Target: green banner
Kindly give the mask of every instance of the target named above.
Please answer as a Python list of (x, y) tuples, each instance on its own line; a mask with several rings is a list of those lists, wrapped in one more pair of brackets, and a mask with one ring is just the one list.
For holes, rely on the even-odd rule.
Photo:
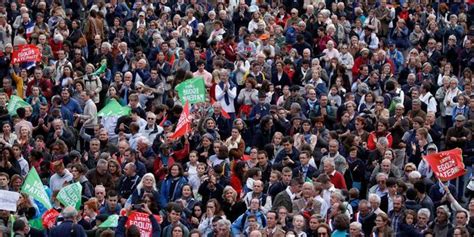
[(118, 223), (119, 215), (115, 214), (114, 215), (110, 215), (103, 223), (99, 225), (99, 227), (104, 228), (114, 228), (118, 226)]
[(36, 219), (28, 220), (28, 221), (31, 227), (32, 227), (38, 230), (42, 230), (44, 229), (41, 218), (34, 218)]
[(35, 168), (33, 166), (33, 168), (28, 174), (21, 189), (21, 192), (27, 194), (37, 200), (44, 205), (45, 208), (48, 209), (52, 208), (49, 198), (44, 188), (40, 178)]
[(126, 106), (121, 106), (120, 103), (115, 100), (116, 99), (111, 99), (104, 108), (99, 111), (98, 115), (99, 117), (103, 117), (120, 116), (129, 115), (131, 110), (130, 107)]
[(70, 206), (74, 207), (78, 210), (80, 209), (81, 203), (82, 185), (78, 182), (71, 184), (64, 187), (60, 190), (57, 196), (57, 198), (62, 204), (66, 206)]
[(175, 87), (175, 89), (178, 93), (179, 97), (181, 100), (183, 104), (184, 104), (187, 99), (191, 105), (192, 104), (193, 104), (206, 101), (206, 90), (204, 82), (204, 79), (201, 77), (195, 77), (182, 82)]
[(14, 116), (18, 113), (15, 111), (19, 108), (31, 106), (30, 104), (26, 102), (21, 98), (15, 95), (11, 95), (10, 99), (8, 103), (7, 108), (9, 115)]

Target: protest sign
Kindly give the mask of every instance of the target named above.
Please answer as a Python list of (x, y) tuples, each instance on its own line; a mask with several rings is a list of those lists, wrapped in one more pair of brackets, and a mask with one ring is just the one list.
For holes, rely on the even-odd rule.
[(126, 106), (121, 106), (119, 102), (116, 101), (118, 100), (112, 99), (96, 114), (100, 117), (104, 117), (119, 116), (129, 115), (131, 110), (130, 107)]
[(45, 208), (49, 209), (52, 208), (49, 198), (44, 188), (40, 178), (35, 168), (33, 167), (28, 174), (21, 189), (21, 192), (27, 194), (37, 200), (42, 204), (43, 204)]
[[(142, 237), (151, 237), (152, 235), (152, 225), (148, 214), (140, 212), (133, 211), (128, 217), (128, 219), (125, 226), (128, 228), (133, 225), (137, 226), (140, 232), (141, 236)], [(153, 215), (159, 224), (161, 221), (161, 217), (157, 215)]]
[(465, 174), (465, 168), (464, 164), (462, 160), (462, 150), (458, 148), (446, 151), (444, 151), (424, 156), (424, 158), (428, 163), (436, 176), (443, 182), (451, 180), (456, 178)]
[(4, 210), (16, 212), (17, 208), (17, 202), (19, 198), (20, 194), (18, 192), (14, 192), (2, 190), (0, 190), (0, 210)]
[(191, 130), (191, 122), (189, 118), (190, 113), (189, 110), (189, 103), (187, 100), (184, 106), (184, 107), (177, 124), (176, 128), (175, 133), (170, 136), (170, 139), (174, 139), (179, 138), (184, 135)]
[(35, 62), (38, 62), (42, 60), (42, 55), (39, 49), (36, 45), (19, 45), (17, 50), (12, 51), (12, 63)]
[(114, 215), (110, 215), (103, 223), (99, 225), (99, 227), (104, 228), (109, 228), (107, 227), (114, 228), (118, 226), (118, 223), (119, 215), (115, 214)]
[(49, 209), (49, 210), (45, 212), (42, 216), (41, 221), (42, 219), (42, 224), (44, 228), (49, 229), (53, 227), (55, 225), (57, 217), (58, 217), (60, 213), (54, 209)]
[(82, 185), (78, 182), (77, 182), (62, 188), (59, 192), (57, 196), (57, 198), (62, 204), (66, 206), (70, 206), (75, 207), (78, 211), (80, 208), (81, 203)]
[(191, 104), (193, 104), (206, 101), (206, 90), (204, 82), (204, 79), (201, 77), (197, 77), (195, 78), (187, 79), (176, 86), (175, 88), (178, 93), (179, 97), (184, 104), (186, 100)]

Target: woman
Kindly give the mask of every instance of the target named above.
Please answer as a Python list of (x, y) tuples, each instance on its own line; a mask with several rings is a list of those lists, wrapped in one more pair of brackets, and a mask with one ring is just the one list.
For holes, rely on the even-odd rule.
[(208, 134), (204, 134), (201, 138), (201, 142), (200, 143), (197, 147), (196, 149), (199, 155), (199, 162), (207, 163), (207, 159), (212, 155), (214, 155), (213, 142), (214, 140), (212, 135)]
[(348, 234), (350, 226), (350, 220), (348, 216), (344, 214), (339, 214), (334, 217), (333, 226), (334, 230), (331, 235), (331, 237), (346, 237)]
[(83, 199), (90, 199), (94, 194), (94, 188), (93, 186), (85, 176), (85, 171), (86, 171), (83, 165), (81, 164), (74, 164), (70, 169), (73, 177), (72, 182), (78, 182), (81, 184), (82, 188), (82, 195)]
[(317, 236), (321, 236), (322, 237), (326, 236), (330, 236), (330, 235), (332, 232), (330, 226), (325, 223), (321, 223), (317, 228)]
[(191, 216), (188, 218), (188, 222), (191, 226), (191, 229), (197, 229), (199, 225), (201, 219), (203, 215), (201, 204), (200, 202), (196, 202), (193, 207)]
[(233, 126), (239, 130), (239, 133), (244, 141), (245, 142), (248, 144), (252, 142), (252, 133), (251, 129), (249, 129), (244, 121), (240, 118), (236, 118), (233, 123)]
[(105, 102), (105, 104), (109, 104), (108, 103), (111, 99), (115, 99), (120, 105), (124, 106), (126, 105), (125, 102), (122, 97), (119, 96), (118, 91), (116, 86), (110, 86), (108, 90), (107, 98)]
[(245, 142), (242, 138), (238, 129), (234, 127), (231, 131), (231, 135), (224, 143), (229, 150), (234, 148), (238, 150), (239, 154), (237, 156), (241, 157), (244, 154), (245, 150)]
[[(361, 113), (365, 111), (371, 111), (375, 108), (375, 94), (371, 91), (370, 90), (367, 94), (363, 95), (359, 104), (358, 108), (358, 112)], [(366, 113), (368, 112), (364, 112)]]
[(372, 151), (376, 149), (376, 146), (378, 138), (382, 137), (386, 137), (388, 140), (388, 147), (389, 149), (392, 145), (392, 136), (390, 132), (388, 130), (388, 121), (384, 119), (382, 119), (377, 121), (376, 126), (376, 130), (370, 133), (368, 137), (367, 146), (368, 151)]
[(193, 194), (193, 190), (191, 186), (192, 185), (186, 184), (182, 186), (182, 190), (181, 191), (182, 195), (181, 198), (177, 199), (176, 202), (180, 204), (181, 204), (184, 213), (187, 218), (189, 218), (192, 216), (193, 210), (194, 207), (197, 201), (194, 199)]
[(455, 77), (451, 77), (450, 81), (449, 82), (449, 87), (446, 92), (443, 102), (444, 108), (445, 108), (446, 120), (446, 128), (452, 127), (453, 123), (453, 119), (451, 118), (453, 114), (454, 110), (458, 105), (458, 103), (454, 101), (454, 98), (457, 98), (462, 92), (458, 87), (458, 81)]
[(17, 205), (17, 214), (20, 216), (24, 216), (29, 219), (34, 219), (35, 215), (36, 217), (36, 210), (32, 203), (30, 198), (27, 194), (21, 193), (18, 200)]
[(453, 236), (456, 237), (467, 237), (471, 236), (471, 232), (470, 234), (468, 230), (466, 227), (462, 227), (458, 226), (459, 227), (455, 227), (453, 232)]
[(245, 204), (242, 200), (238, 201), (238, 195), (235, 189), (230, 186), (226, 186), (223, 191), (223, 197), (224, 201), (222, 207), (223, 211), (225, 215), (229, 221), (234, 222), (238, 217), (244, 213), (245, 213), (246, 209), (247, 209)]
[(299, 150), (306, 144), (310, 145), (311, 149), (311, 151), (313, 151), (317, 143), (317, 136), (313, 134), (312, 135), (311, 121), (309, 120), (304, 120), (302, 123), (302, 131), (294, 135), (294, 146)]
[(238, 116), (244, 120), (249, 120), (248, 116), (249, 116), (251, 111), (252, 111), (253, 106), (257, 105), (259, 100), (258, 99), (258, 91), (255, 87), (257, 83), (254, 79), (250, 78), (248, 78), (245, 82), (245, 88), (241, 90), (237, 98), (237, 102), (241, 105), (239, 111), (240, 116)]
[(148, 173), (143, 176), (143, 177), (140, 182), (137, 186), (135, 190), (132, 194), (131, 201), (132, 204), (137, 204), (143, 197), (145, 193), (147, 193), (152, 194), (156, 203), (159, 203), (160, 197), (161, 199), (160, 194), (157, 189), (156, 187), (156, 183), (154, 175), (152, 173)]
[(94, 228), (96, 224), (96, 219), (98, 211), (98, 204), (96, 200), (92, 199), (84, 203), (83, 215), (81, 220), (77, 222), (80, 225), (85, 229), (83, 230), (90, 230)]
[(371, 237), (393, 237), (396, 235), (395, 234), (390, 226), (390, 220), (387, 214), (386, 214), (382, 212), (382, 213), (377, 214), (375, 221), (375, 227), (374, 227), (372, 232)]
[(212, 231), (212, 221), (215, 216), (221, 216), (222, 218), (223, 214), (219, 203), (215, 198), (208, 200), (207, 205), (206, 212), (202, 217), (201, 221), (198, 228), (200, 232), (204, 234), (204, 236), (208, 236)]
[(112, 177), (112, 181), (115, 185), (115, 187), (111, 187), (115, 190), (119, 184), (120, 178), (122, 177), (122, 173), (120, 165), (117, 160), (111, 159), (110, 159), (108, 163), (108, 171), (111, 175)]
[(73, 77), (73, 73), (72, 68), (68, 65), (64, 65), (62, 73), (62, 75), (58, 81), (56, 81), (55, 85), (56, 91), (60, 92), (62, 90), (59, 88), (71, 87), (74, 83)]
[(184, 236), (184, 232), (183, 228), (179, 225), (176, 225), (172, 227), (171, 232), (171, 237), (182, 237)]
[(12, 148), (8, 147), (4, 147), (1, 154), (0, 161), (0, 172), (2, 172), (6, 173), (11, 177), (16, 174), (20, 175), (21, 169), (20, 165), (16, 159), (15, 160), (14, 154)]
[(281, 61), (279, 61), (275, 63), (276, 68), (277, 69), (272, 72), (272, 76), (271, 81), (274, 86), (275, 86), (275, 90), (277, 91), (277, 94), (280, 94), (282, 90), (285, 85), (290, 86), (291, 84), (290, 76), (284, 70), (284, 63)]
[(246, 172), (248, 168), (246, 162), (244, 161), (238, 161), (238, 162), (234, 164), (230, 179), (230, 186), (234, 188), (235, 191), (236, 189), (237, 195), (237, 200), (239, 200), (244, 196), (243, 187), (245, 183)]
[(353, 222), (350, 224), (349, 233), (350, 237), (363, 237), (364, 235), (362, 231), (362, 225), (358, 222)]
[(179, 163), (175, 163), (169, 167), (168, 175), (161, 185), (159, 201), (160, 207), (166, 207), (169, 202), (172, 202), (180, 198), (181, 199), (183, 186), (189, 181), (183, 176), (184, 172), (182, 167)]
[(2, 132), (0, 135), (0, 144), (1, 144), (6, 147), (10, 147), (16, 142), (17, 138), (16, 134), (12, 133), (11, 130), (11, 126), (9, 122), (3, 122), (2, 128)]
[(97, 76), (93, 74), (95, 71), (95, 67), (91, 64), (87, 64), (85, 70), (86, 68), (86, 73), (83, 77), (84, 85), (84, 89), (86, 89), (92, 91), (94, 95), (91, 99), (93, 100), (96, 105), (100, 102), (99, 92), (100, 93), (102, 89), (102, 83), (98, 76)]
[(20, 192), (20, 190), (22, 186), (24, 181), (24, 177), (16, 174), (11, 177), (10, 185), (11, 191)]

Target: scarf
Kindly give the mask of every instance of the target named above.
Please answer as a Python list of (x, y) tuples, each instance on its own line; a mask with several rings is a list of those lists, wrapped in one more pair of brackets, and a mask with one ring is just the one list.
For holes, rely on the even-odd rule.
[[(225, 95), (224, 93), (224, 98), (226, 105), (230, 105), (230, 99), (228, 95), (228, 92), (226, 91), (224, 91)], [(225, 87), (225, 85), (223, 81), (222, 81), (220, 83), (219, 81), (219, 86), (223, 91)], [(229, 89), (233, 89), (235, 86), (231, 81), (227, 81), (229, 82)]]

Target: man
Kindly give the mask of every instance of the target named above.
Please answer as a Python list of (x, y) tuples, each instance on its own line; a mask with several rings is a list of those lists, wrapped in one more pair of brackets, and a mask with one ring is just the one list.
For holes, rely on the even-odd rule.
[(447, 150), (452, 149), (457, 147), (462, 148), (463, 148), (466, 143), (471, 139), (471, 132), (468, 128), (464, 127), (465, 121), (466, 120), (465, 116), (460, 114), (455, 117), (455, 122), (454, 127), (448, 128), (446, 135), (446, 148)]
[(0, 190), (4, 190), (8, 191), (9, 189), (9, 176), (8, 174), (4, 172), (0, 172)]
[(51, 177), (49, 182), (49, 186), (52, 192), (57, 191), (58, 191), (70, 182), (71, 182), (73, 177), (71, 173), (66, 169), (62, 160), (58, 160), (58, 161), (53, 162), (53, 169), (55, 173)]
[(243, 199), (248, 209), (251, 205), (251, 200), (255, 198), (259, 200), (260, 201), (261, 209), (263, 213), (267, 213), (267, 211), (271, 209), (271, 205), (272, 201), (270, 196), (267, 196), (267, 194), (263, 193), (264, 183), (260, 180), (256, 180), (253, 185), (253, 191), (248, 192)]
[(335, 164), (334, 160), (330, 159), (326, 159), (323, 163), (323, 167), (324, 173), (328, 175), (330, 179), (330, 181), (334, 186), (337, 189), (347, 189), (347, 186), (344, 177), (340, 172), (335, 169)]
[(85, 105), (84, 109), (83, 114), (81, 114), (75, 113), (73, 117), (78, 118), (81, 120), (83, 128), (85, 128), (85, 132), (90, 135), (94, 134), (93, 130), (95, 125), (98, 123), (97, 112), (97, 108), (94, 102), (91, 98), (92, 97), (94, 92), (93, 92), (89, 90), (86, 90), (81, 92), (81, 97), (84, 102), (85, 100)]
[[(333, 139), (329, 141), (328, 154), (322, 157), (321, 160), (321, 164), (323, 164), (325, 160), (332, 160), (335, 164), (336, 169), (339, 173), (344, 174), (348, 167), (347, 161), (346, 160), (339, 152), (339, 144), (338, 140), (334, 139)], [(323, 166), (320, 165), (319, 171), (323, 171)]]
[(232, 225), (232, 234), (236, 236), (240, 236), (248, 228), (249, 224), (249, 220), (252, 216), (253, 217), (257, 220), (256, 221), (260, 226), (265, 227), (266, 225), (266, 217), (263, 213), (260, 208), (260, 202), (258, 198), (253, 198), (250, 203), (250, 206), (248, 210), (243, 214), (236, 219)]
[(314, 195), (314, 187), (313, 183), (307, 182), (305, 182), (302, 187), (302, 198), (293, 201), (293, 215), (301, 214), (302, 215), (307, 216), (311, 216), (314, 214), (319, 214), (321, 211), (322, 202), (315, 200)]
[(112, 177), (110, 173), (108, 173), (108, 164), (107, 160), (101, 159), (99, 159), (96, 168), (90, 169), (86, 176), (93, 186), (100, 185), (105, 185), (103, 186), (107, 188), (106, 189), (110, 190), (111, 187), (113, 187)]
[(283, 149), (279, 152), (277, 154), (274, 160), (274, 164), (281, 164), (284, 166), (294, 167), (298, 166), (299, 160), (299, 151), (293, 145), (293, 140), (294, 139), (289, 136), (285, 136), (282, 140)]
[(387, 213), (391, 221), (391, 226), (394, 231), (394, 233), (398, 233), (400, 224), (404, 221), (404, 205), (403, 196), (399, 195), (396, 195), (393, 199), (393, 209)]
[(19, 136), (21, 127), (25, 127), (24, 126), (28, 127), (30, 131), (34, 128), (33, 127), (32, 123), (26, 120), (26, 109), (24, 108), (19, 108), (16, 110), (19, 121), (15, 123), (15, 128), (14, 126), (15, 133), (18, 137)]
[(49, 146), (57, 140), (61, 140), (65, 142), (68, 147), (75, 147), (75, 143), (76, 139), (72, 133), (67, 129), (64, 126), (63, 120), (59, 119), (54, 119), (52, 123), (53, 129), (53, 133), (50, 133), (48, 137), (48, 143), (47, 141), (48, 146)]
[(373, 193), (379, 195), (380, 198), (388, 193), (386, 182), (388, 178), (388, 175), (384, 173), (378, 173), (376, 176), (376, 183), (378, 183), (369, 189), (369, 193)]
[(418, 202), (421, 206), (422, 208), (426, 208), (431, 212), (429, 213), (434, 213), (434, 204), (431, 198), (426, 194), (427, 190), (427, 187), (425, 183), (425, 182), (421, 181), (421, 180), (414, 183), (414, 187), (417, 193), (417, 196)]
[[(468, 230), (470, 236), (474, 236), (474, 228), (468, 225), (469, 217), (469, 215), (467, 211), (465, 210), (458, 210), (455, 215), (455, 222), (454, 227), (458, 227), (465, 228)], [(453, 234), (454, 232), (454, 228), (448, 232), (448, 236), (457, 236)]]
[(94, 195), (97, 199), (99, 206), (100, 207), (104, 207), (106, 203), (105, 198), (106, 194), (106, 190), (104, 186), (102, 185), (96, 185), (94, 189)]
[(303, 180), (299, 178), (293, 178), (290, 182), (290, 184), (285, 190), (280, 192), (276, 196), (273, 201), (272, 210), (277, 210), (280, 206), (284, 206), (290, 213), (293, 212), (293, 206), (292, 202), (295, 200), (296, 196), (301, 190), (302, 184), (303, 184)]
[(54, 80), (58, 82), (59, 81), (61, 81), (61, 77), (63, 76), (63, 72), (65, 67), (73, 68), (71, 62), (69, 62), (63, 49), (61, 49), (57, 51), (58, 60), (56, 62), (54, 66), (54, 76), (55, 74)]
[(265, 237), (271, 237), (269, 236), (276, 237), (284, 237), (285, 235), (285, 231), (278, 225), (279, 216), (278, 218), (278, 213), (274, 211), (268, 211), (267, 215), (266, 213), (267, 222), (267, 226), (261, 230), (262, 236)]
[(140, 134), (148, 138), (149, 141), (153, 142), (157, 136), (163, 133), (163, 128), (160, 126), (156, 124), (156, 114), (152, 112), (147, 112), (146, 115), (146, 120), (147, 122), (145, 126), (140, 127), (139, 134)]
[(136, 169), (136, 165), (133, 163), (127, 163), (123, 169), (124, 173), (124, 174), (120, 179), (118, 187), (118, 193), (120, 197), (120, 201), (123, 205), (132, 193), (133, 193), (137, 186), (140, 181), (140, 176), (137, 175)]
[(296, 177), (302, 177), (304, 181), (305, 180), (312, 180), (313, 177), (317, 177), (319, 175), (319, 171), (315, 168), (309, 164), (311, 156), (309, 152), (307, 151), (302, 151), (299, 156), (299, 159), (300, 163), (297, 167), (293, 169), (293, 176)]
[(268, 160), (268, 156), (267, 152), (263, 150), (259, 150), (257, 154), (257, 163), (256, 167), (260, 168), (262, 172), (262, 180), (266, 181), (269, 180), (271, 174), (272, 168), (271, 169), (271, 164)]
[(35, 85), (40, 87), (41, 89), (41, 94), (47, 98), (48, 102), (49, 100), (53, 94), (52, 90), (53, 86), (51, 80), (49, 80), (43, 77), (43, 71), (40, 67), (36, 67), (34, 73), (34, 79), (29, 82), (28, 81), (26, 94), (27, 96), (32, 94), (32, 87)]
[(116, 214), (120, 214), (120, 211), (122, 208), (121, 204), (118, 203), (119, 199), (118, 194), (115, 190), (110, 190), (107, 194), (107, 196), (106, 203), (104, 207), (100, 208), (100, 214), (111, 215)]
[(216, 98), (222, 107), (223, 110), (228, 113), (231, 117), (231, 119), (234, 115), (236, 111), (235, 110), (234, 101), (237, 97), (237, 88), (235, 84), (229, 80), (229, 71), (226, 69), (221, 69), (220, 73), (220, 77), (221, 81), (220, 82), (216, 87)]
[(424, 81), (421, 86), (419, 91), (420, 93), (419, 100), (420, 98), (421, 102), (425, 104), (427, 108), (427, 113), (434, 112), (432, 113), (437, 113), (437, 102), (435, 98), (431, 93), (431, 83), (426, 81)]
[(269, 186), (268, 191), (269, 194), (272, 198), (272, 200), (275, 200), (275, 198), (278, 194), (286, 189), (290, 184), (292, 177), (292, 169), (288, 167), (284, 167), (281, 174), (281, 180), (278, 181)]
[(161, 225), (163, 228), (163, 235), (161, 236), (171, 236), (171, 233), (174, 226), (179, 225), (183, 231), (183, 236), (189, 236), (189, 231), (187, 227), (180, 221), (182, 210), (181, 206), (176, 203), (172, 202), (168, 204), (168, 214), (166, 219)]
[(83, 237), (87, 236), (82, 226), (74, 223), (76, 223), (76, 217), (78, 214), (75, 208), (70, 206), (69, 206), (65, 208), (64, 208), (61, 214), (64, 219), (64, 221), (60, 224), (59, 225), (52, 228), (50, 234), (51, 237), (66, 237), (70, 236)]
[(131, 151), (133, 150), (129, 147), (127, 147), (124, 152), (123, 155), (124, 160), (123, 161), (123, 165), (122, 165), (125, 169), (126, 164), (132, 163), (134, 164), (136, 168), (136, 172), (138, 176), (143, 177), (144, 174), (145, 176), (146, 171), (146, 167), (144, 163), (137, 159), (136, 155), (138, 155), (134, 152)]
[(386, 195), (381, 197), (381, 202), (380, 207), (383, 212), (388, 213), (392, 210), (393, 210), (394, 203), (394, 199), (397, 194), (397, 190), (398, 186), (396, 180), (397, 179), (390, 177), (392, 178), (387, 179), (386, 183), (388, 190), (387, 194)]
[(221, 220), (217, 221), (217, 236), (222, 237), (229, 237), (233, 236), (230, 231), (231, 229), (231, 223), (229, 220), (223, 219), (219, 219)]
[[(370, 203), (366, 200), (361, 200), (358, 207), (358, 211), (354, 216), (354, 221), (358, 222), (362, 225), (362, 229), (364, 233), (372, 233), (372, 230), (375, 225), (376, 214), (372, 211), (370, 207)], [(367, 237), (371, 234), (366, 234)]]
[(15, 221), (12, 228), (14, 232), (11, 236), (20, 237), (29, 236), (30, 228), (30, 227), (27, 221), (22, 218), (16, 220)]

